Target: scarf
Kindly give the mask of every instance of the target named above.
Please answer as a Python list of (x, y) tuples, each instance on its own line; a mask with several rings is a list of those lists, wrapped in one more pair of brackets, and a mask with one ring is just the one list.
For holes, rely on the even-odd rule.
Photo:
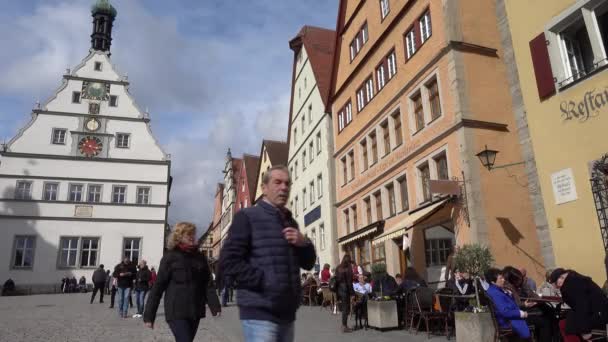
[(184, 252), (190, 253), (194, 253), (198, 248), (198, 246), (194, 244), (194, 245), (184, 243), (180, 243), (178, 246), (179, 249)]

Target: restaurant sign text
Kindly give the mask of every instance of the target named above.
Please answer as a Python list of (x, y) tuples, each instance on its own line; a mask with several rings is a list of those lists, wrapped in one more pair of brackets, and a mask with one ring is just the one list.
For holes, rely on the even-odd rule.
[(566, 121), (576, 119), (581, 122), (585, 122), (590, 118), (598, 116), (600, 114), (600, 110), (608, 104), (608, 86), (602, 90), (597, 91), (596, 88), (585, 93), (582, 99), (575, 101), (571, 100), (567, 101), (562, 101), (560, 105), (563, 120)]

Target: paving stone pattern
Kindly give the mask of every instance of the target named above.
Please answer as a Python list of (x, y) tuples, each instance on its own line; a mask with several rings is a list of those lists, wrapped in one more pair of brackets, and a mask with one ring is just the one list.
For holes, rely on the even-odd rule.
[[(59, 294), (12, 297), (0, 297), (0, 342), (73, 342), (77, 341), (130, 342), (149, 342), (154, 341), (173, 342), (173, 337), (164, 319), (162, 305), (159, 311), (157, 322), (154, 330), (146, 329), (141, 320), (132, 318), (124, 319), (119, 318), (117, 309), (108, 309), (109, 296), (104, 304), (89, 304), (90, 294)], [(296, 326), (296, 341), (330, 342), (387, 341), (427, 341), (426, 334), (410, 335), (403, 331), (380, 332), (373, 330), (355, 332), (351, 334), (339, 333), (339, 317), (317, 307), (304, 307), (299, 310)], [(196, 341), (204, 342), (238, 342), (243, 340), (236, 306), (232, 306), (224, 309), (221, 317), (209, 317), (201, 321)], [(445, 341), (444, 337), (431, 337), (430, 341)], [(130, 314), (134, 314), (135, 310), (130, 308)]]

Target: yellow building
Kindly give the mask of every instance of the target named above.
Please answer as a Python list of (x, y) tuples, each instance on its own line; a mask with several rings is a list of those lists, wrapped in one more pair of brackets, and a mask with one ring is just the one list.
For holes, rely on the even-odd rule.
[(538, 1), (498, 0), (498, 4), (506, 9), (510, 31), (515, 61), (511, 66), (511, 74), (519, 79), (523, 103), (520, 126), (524, 131), (527, 122), (529, 137), (527, 149), (534, 153), (539, 183), (537, 187), (540, 203), (546, 213), (547, 229), (539, 226), (539, 234), (548, 236), (542, 242), (543, 256), (554, 255), (554, 266), (570, 268), (591, 276), (600, 284), (606, 279), (606, 271), (603, 263), (607, 244), (607, 220), (608, 193), (604, 174), (594, 170), (593, 164), (608, 152), (607, 132), (608, 122), (608, 75), (605, 71), (607, 67), (608, 31), (608, 0), (550, 0)]
[(259, 165), (256, 176), (256, 189), (249, 189), (256, 193), (254, 198), (256, 202), (262, 197), (263, 193), (262, 186), (262, 182), (265, 172), (273, 166), (282, 165), (287, 166), (288, 150), (288, 143), (279, 141), (263, 140), (260, 155)]

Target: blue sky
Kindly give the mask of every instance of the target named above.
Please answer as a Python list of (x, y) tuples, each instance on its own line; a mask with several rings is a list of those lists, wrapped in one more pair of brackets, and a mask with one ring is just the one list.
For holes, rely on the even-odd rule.
[[(112, 59), (120, 72), (128, 74), (131, 85), (130, 90), (141, 107), (149, 109), (152, 120), (152, 129), (166, 151), (172, 155), (172, 171), (174, 180), (170, 221), (189, 220), (198, 224), (200, 233), (208, 224), (212, 214), (214, 186), (222, 177), (223, 158), (229, 146), (237, 157), (244, 152), (258, 154), (262, 138), (285, 140), (288, 119), (291, 73), (293, 55), (287, 44), (305, 24), (335, 29), (338, 0), (164, 0), (112, 0), (118, 12), (113, 34)], [(27, 120), (37, 100), (44, 101), (59, 87), (64, 69), (76, 66), (89, 52), (91, 26), (90, 7), (94, 0), (24, 0), (0, 2), (0, 31), (2, 35), (0, 54), (0, 129), (0, 140), (9, 140)]]

